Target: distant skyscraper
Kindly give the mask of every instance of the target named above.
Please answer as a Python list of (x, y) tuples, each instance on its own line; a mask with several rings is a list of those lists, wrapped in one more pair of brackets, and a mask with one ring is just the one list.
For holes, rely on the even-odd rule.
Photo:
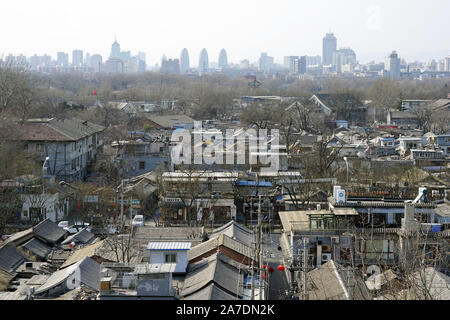
[(323, 39), (323, 50), (322, 59), (323, 65), (332, 65), (333, 63), (333, 54), (336, 52), (337, 48), (337, 39), (334, 35), (333, 33), (327, 33), (325, 37)]
[(120, 57), (121, 50), (120, 48), (120, 44), (115, 40), (113, 44), (112, 43), (111, 49), (110, 58), (119, 59)]
[(296, 59), (300, 59), (299, 58), (298, 56), (285, 56), (284, 59), (284, 66), (289, 69), (289, 70), (290, 73), (294, 73), (294, 64)]
[(90, 68), (91, 66), (94, 70), (94, 72), (100, 72), (102, 63), (102, 56), (99, 54), (94, 54), (91, 56), (90, 63)]
[(205, 48), (203, 48), (200, 54), (199, 65), (199, 71), (202, 73), (204, 73), (208, 71), (209, 67), (209, 63), (208, 54)]
[(184, 48), (181, 53), (180, 58), (180, 69), (181, 73), (186, 73), (189, 71), (190, 67), (188, 50), (185, 48)]
[(391, 80), (395, 80), (400, 78), (400, 59), (397, 54), (395, 50), (386, 58), (385, 63), (386, 78), (387, 77), (391, 79)]
[(305, 74), (306, 72), (306, 56), (302, 56), (302, 57), (295, 59), (294, 58), (293, 72), (291, 73), (298, 74)]
[(317, 56), (306, 56), (306, 62), (307, 66), (316, 65), (320, 65), (322, 62), (321, 56), (319, 55), (315, 55)]
[(274, 59), (273, 57), (267, 55), (267, 53), (261, 53), (261, 55), (259, 61), (259, 70), (262, 71), (266, 72), (270, 71), (273, 65)]
[(61, 52), (57, 52), (57, 65), (60, 66), (67, 67), (69, 63), (69, 55), (67, 53)]
[(83, 51), (81, 50), (73, 50), (72, 55), (72, 65), (76, 66), (80, 66), (83, 65)]
[(342, 72), (342, 66), (347, 65), (354, 65), (356, 62), (356, 55), (354, 51), (350, 48), (340, 48), (340, 49), (336, 51), (333, 55), (333, 64), (338, 72)]
[(444, 61), (444, 71), (446, 72), (450, 72), (450, 56), (449, 56), (445, 58)]
[(179, 74), (180, 72), (180, 68), (179, 59), (168, 59), (170, 60), (164, 59), (166, 60), (162, 60), (162, 63), (160, 71), (162, 73), (175, 74)]
[(87, 53), (85, 54), (84, 63), (85, 65), (90, 66), (90, 61), (91, 57), (89, 53)]
[(227, 54), (224, 48), (220, 52), (219, 56), (218, 63), (219, 68), (224, 69), (228, 68), (228, 65)]

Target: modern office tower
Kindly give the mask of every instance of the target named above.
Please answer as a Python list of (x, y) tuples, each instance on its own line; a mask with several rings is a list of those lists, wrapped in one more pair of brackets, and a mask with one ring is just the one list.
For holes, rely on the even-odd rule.
[(199, 65), (199, 72), (204, 73), (208, 71), (209, 67), (209, 63), (208, 54), (205, 48), (203, 48), (200, 54)]
[(449, 56), (445, 58), (444, 61), (444, 71), (446, 72), (450, 72), (450, 56)]
[(259, 70), (262, 71), (267, 72), (271, 70), (273, 66), (274, 58), (270, 56), (267, 55), (267, 53), (261, 53), (261, 55), (259, 59)]
[(72, 65), (75, 66), (79, 66), (83, 65), (83, 51), (81, 50), (73, 50), (72, 55)]
[(67, 53), (61, 52), (57, 52), (57, 64), (58, 66), (67, 67), (69, 64), (69, 55)]
[(323, 46), (322, 59), (323, 59), (322, 63), (324, 66), (333, 64), (333, 55), (337, 50), (337, 39), (334, 35), (333, 33), (327, 33), (325, 37), (323, 39)]
[(121, 52), (120, 45), (115, 39), (114, 43), (112, 44), (111, 49), (110, 58), (116, 59), (120, 59), (121, 55)]
[(321, 65), (322, 63), (322, 59), (320, 55), (315, 55), (317, 56), (306, 56), (306, 62), (307, 66), (316, 65)]
[(181, 73), (186, 73), (189, 71), (190, 67), (188, 50), (185, 48), (184, 48), (181, 53), (180, 58), (180, 69)]
[(294, 65), (295, 59), (299, 59), (299, 57), (297, 56), (285, 56), (284, 59), (284, 66), (289, 69), (290, 74), (291, 73), (294, 73)]
[(350, 48), (340, 48), (340, 49), (336, 51), (333, 55), (333, 62), (332, 64), (335, 68), (337, 72), (342, 72), (342, 66), (347, 65), (355, 65), (356, 63), (356, 55), (354, 51)]
[(102, 56), (99, 54), (93, 54), (90, 59), (90, 68), (91, 66), (94, 70), (94, 72), (100, 72), (102, 63)]
[(291, 73), (298, 74), (305, 74), (306, 72), (306, 56), (301, 56), (300, 58), (294, 59), (293, 70), (293, 72)]
[(164, 59), (166, 60), (162, 60), (162, 63), (160, 71), (161, 73), (172, 74), (179, 74), (180, 72), (180, 68), (179, 59)]
[(219, 68), (224, 69), (228, 68), (228, 65), (227, 54), (224, 48), (220, 52), (219, 56), (218, 63)]
[(34, 55), (30, 57), (30, 67), (32, 70), (36, 70), (39, 67), (40, 63), (40, 57), (35, 54)]
[(105, 62), (104, 66), (102, 71), (106, 73), (123, 73), (124, 71), (124, 64), (122, 60), (117, 58), (111, 58), (106, 61)]
[(395, 80), (400, 78), (400, 59), (397, 54), (395, 50), (386, 58), (385, 62), (385, 66), (384, 70), (386, 71), (385, 75), (386, 77), (392, 79), (390, 80)]
[(88, 66), (90, 66), (90, 62), (91, 56), (89, 53), (86, 53), (84, 59), (84, 64)]

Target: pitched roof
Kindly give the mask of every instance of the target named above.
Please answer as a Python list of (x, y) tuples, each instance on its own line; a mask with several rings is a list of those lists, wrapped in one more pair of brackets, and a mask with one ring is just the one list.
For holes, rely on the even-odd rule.
[(24, 230), (13, 234), (3, 242), (6, 243), (10, 243), (17, 246), (25, 242), (30, 239), (33, 235), (33, 229), (31, 228)]
[(148, 241), (184, 241), (195, 242), (191, 240), (197, 240), (201, 241), (203, 237), (204, 231), (204, 227), (145, 227), (136, 227), (134, 230), (134, 239), (150, 242)]
[(190, 265), (182, 286), (180, 292), (180, 296), (184, 296), (184, 297), (197, 292), (211, 283), (213, 283), (218, 286), (223, 290), (229, 293), (242, 297), (243, 292), (242, 287), (238, 284), (243, 284), (243, 275), (235, 268), (222, 261), (220, 252), (197, 263)]
[(96, 253), (96, 249), (101, 247), (103, 245), (103, 241), (100, 241), (82, 248), (77, 250), (72, 253), (66, 261), (62, 264), (61, 268), (64, 268), (69, 266), (78, 262), (86, 257), (93, 257)]
[(10, 244), (4, 244), (0, 249), (0, 268), (10, 273), (14, 273), (14, 272), (22, 263), (26, 261), (25, 257), (13, 246)]
[(161, 116), (153, 115), (145, 113), (144, 116), (148, 119), (160, 126), (164, 128), (173, 128), (178, 124), (193, 123), (195, 120), (186, 115), (167, 115)]
[(21, 132), (20, 139), (30, 141), (76, 141), (89, 136), (95, 133), (103, 131), (105, 127), (86, 121), (79, 119), (64, 119), (60, 120), (53, 118), (51, 119), (38, 120), (36, 121), (30, 120), (20, 126)]
[(47, 245), (43, 242), (38, 239), (33, 237), (33, 238), (21, 246), (22, 247), (28, 250), (38, 257), (42, 259), (45, 259), (52, 249), (51, 247)]
[(37, 225), (33, 227), (33, 231), (34, 235), (40, 239), (50, 243), (55, 244), (64, 237), (67, 233), (67, 231), (62, 228), (61, 228), (49, 219), (48, 218), (41, 222)]
[(146, 250), (189, 250), (191, 246), (191, 242), (169, 242), (165, 241), (167, 242), (149, 242)]
[(238, 241), (231, 238), (224, 234), (220, 234), (220, 235), (202, 243), (194, 247), (189, 250), (188, 255), (188, 260), (190, 261), (207, 253), (217, 248), (222, 245), (232, 250), (245, 256), (250, 258), (254, 258), (253, 256), (254, 250), (250, 247)]
[(279, 211), (279, 215), (284, 232), (289, 232), (292, 230), (291, 229), (300, 231), (301, 230), (309, 230), (309, 220), (307, 215), (307, 211)]
[(185, 298), (185, 300), (237, 300), (238, 298), (234, 295), (232, 295), (227, 292), (223, 290), (218, 286), (213, 283), (212, 283)]
[(87, 230), (87, 228), (83, 228), (83, 229), (76, 233), (67, 237), (61, 244), (68, 244), (72, 242), (86, 244), (90, 242), (95, 238), (95, 235)]
[(78, 279), (80, 284), (82, 284), (90, 288), (95, 290), (99, 290), (100, 270), (100, 265), (96, 262), (88, 257), (85, 257), (80, 261), (73, 265), (63, 269), (57, 271), (52, 274), (43, 285), (36, 289), (35, 294), (40, 294), (44, 293), (50, 289), (55, 287), (61, 284), (65, 281), (71, 276)]
[(250, 230), (239, 224), (234, 221), (231, 221), (219, 228), (215, 229), (210, 233), (208, 235), (210, 239), (218, 236), (223, 233), (229, 237), (238, 241), (250, 247), (254, 247), (256, 242), (254, 233)]

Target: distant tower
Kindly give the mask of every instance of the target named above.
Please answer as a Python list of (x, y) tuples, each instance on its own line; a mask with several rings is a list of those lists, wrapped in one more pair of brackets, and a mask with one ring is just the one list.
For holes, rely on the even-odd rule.
[(224, 48), (220, 52), (219, 56), (218, 63), (219, 68), (224, 69), (228, 68), (227, 54)]
[(184, 48), (181, 53), (180, 60), (180, 69), (181, 73), (186, 73), (189, 71), (190, 67), (188, 50), (185, 48)]
[(82, 66), (83, 64), (83, 51), (81, 50), (73, 50), (72, 55), (72, 65), (77, 66)]
[(114, 42), (112, 45), (111, 49), (110, 58), (112, 58), (119, 59), (121, 56), (121, 52), (120, 45), (117, 41), (116, 38)]
[(332, 65), (333, 63), (333, 56), (337, 50), (337, 39), (334, 35), (333, 33), (327, 33), (325, 37), (323, 39), (323, 52), (322, 57), (323, 65)]
[(395, 80), (399, 79), (401, 75), (400, 70), (400, 59), (397, 54), (395, 50), (386, 58), (385, 63), (386, 78), (387, 77), (391, 79), (391, 80)]
[(205, 48), (203, 48), (200, 55), (199, 64), (199, 71), (202, 73), (208, 72), (207, 71), (209, 67), (208, 54)]

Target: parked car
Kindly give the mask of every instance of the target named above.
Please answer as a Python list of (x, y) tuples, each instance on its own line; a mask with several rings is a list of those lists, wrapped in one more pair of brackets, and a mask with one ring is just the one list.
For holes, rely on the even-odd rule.
[(83, 224), (75, 224), (70, 226), (64, 227), (65, 230), (69, 232), (69, 234), (74, 234), (80, 231), (84, 228), (88, 228), (86, 230), (90, 232), (91, 231), (91, 227), (90, 227), (89, 223), (85, 223)]
[(58, 227), (64, 228), (69, 226), (69, 221), (61, 221), (58, 223)]
[(133, 218), (132, 223), (132, 225), (135, 226), (144, 226), (144, 219), (143, 215), (137, 215)]

